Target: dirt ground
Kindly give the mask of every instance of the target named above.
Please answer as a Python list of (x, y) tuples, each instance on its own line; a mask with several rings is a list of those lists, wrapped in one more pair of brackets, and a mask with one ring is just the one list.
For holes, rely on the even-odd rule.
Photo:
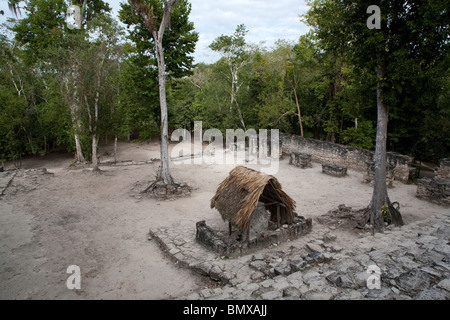
[[(169, 201), (162, 201), (136, 196), (136, 186), (141, 182), (154, 179), (159, 166), (159, 160), (150, 164), (122, 166), (101, 166), (103, 174), (93, 174), (89, 168), (70, 168), (72, 155), (60, 154), (22, 160), (23, 169), (46, 168), (51, 174), (18, 173), (0, 200), (0, 299), (178, 299), (199, 289), (213, 285), (210, 280), (185, 269), (179, 268), (163, 254), (155, 242), (148, 240), (148, 229), (180, 223), (192, 223), (192, 229), (197, 221), (208, 219), (217, 220), (217, 224), (223, 223), (217, 211), (210, 209), (210, 201), (220, 183), (235, 166), (231, 165), (185, 164), (171, 166), (172, 176), (178, 181), (186, 182), (194, 189), (190, 197)], [(350, 170), (348, 177), (341, 179), (322, 174), (320, 164), (314, 163), (313, 168), (304, 170), (289, 165), (286, 157), (281, 160), (279, 172), (275, 175), (282, 185), (284, 191), (297, 202), (297, 214), (313, 218), (313, 233), (317, 217), (337, 208), (341, 203), (357, 209), (367, 206), (372, 195), (372, 187), (362, 183), (362, 173)], [(399, 202), (405, 223), (421, 220), (448, 209), (415, 198), (416, 186), (394, 182), (394, 188), (389, 189), (391, 200)], [(147, 143), (119, 143), (118, 160), (145, 161), (159, 157), (159, 145), (156, 141)], [(65, 272), (70, 264), (81, 267), (81, 290), (68, 290), (65, 283), (70, 275)], [(349, 246), (353, 237), (358, 235), (336, 230), (338, 237)], [(102, 161), (111, 159), (105, 155), (112, 155), (112, 145), (101, 149)], [(5, 169), (12, 168), (12, 164), (8, 163)], [(259, 169), (256, 164), (248, 167)]]

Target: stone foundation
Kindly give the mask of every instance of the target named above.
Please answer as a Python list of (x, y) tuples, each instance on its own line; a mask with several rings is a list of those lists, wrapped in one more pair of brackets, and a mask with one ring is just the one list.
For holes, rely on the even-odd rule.
[(312, 156), (309, 154), (305, 154), (297, 152), (292, 152), (290, 155), (290, 160), (289, 164), (299, 167), (303, 169), (306, 168), (310, 168), (312, 167), (311, 160)]
[(301, 236), (310, 232), (312, 228), (312, 219), (306, 219), (300, 216), (296, 216), (294, 219), (294, 223), (290, 225), (284, 225), (277, 229), (272, 227), (256, 236), (249, 239), (241, 240), (243, 238), (242, 234), (232, 233), (232, 236), (227, 236), (216, 231), (206, 225), (205, 221), (196, 222), (196, 240), (207, 248), (221, 255), (231, 257), (235, 257), (251, 253), (274, 244), (285, 242), (289, 240), (294, 240)]
[[(375, 163), (372, 161), (366, 161), (365, 164), (366, 166), (363, 178), (363, 182), (366, 183), (373, 183), (374, 179)], [(386, 184), (389, 188), (393, 187), (393, 184), (395, 176), (394, 169), (395, 171), (395, 166), (389, 163), (387, 163), (386, 168)], [(408, 172), (408, 177), (409, 175), (409, 170)]]
[(417, 182), (418, 186), (416, 196), (419, 198), (423, 199), (442, 205), (450, 205), (450, 158), (440, 160), (439, 166), (435, 171), (435, 176), (431, 179), (419, 179)]
[[(375, 152), (352, 146), (347, 146), (319, 140), (305, 138), (295, 135), (280, 133), (280, 138), (282, 142), (282, 151), (287, 154), (298, 152), (312, 155), (312, 160), (321, 163), (332, 163), (362, 172), (366, 170), (365, 161), (373, 161), (374, 153)], [(409, 180), (410, 172), (409, 168), (413, 160), (411, 157), (395, 153), (387, 152), (387, 162), (394, 164), (394, 179), (406, 184)]]
[(348, 168), (330, 164), (322, 164), (322, 172), (329, 175), (337, 177), (343, 177), (347, 176), (347, 169)]
[(418, 179), (418, 186), (416, 196), (419, 198), (423, 199), (442, 205), (450, 205), (450, 182), (434, 178), (432, 179)]
[(450, 158), (446, 158), (441, 160), (438, 168), (436, 168), (435, 174), (435, 178), (440, 179), (438, 180), (450, 181)]

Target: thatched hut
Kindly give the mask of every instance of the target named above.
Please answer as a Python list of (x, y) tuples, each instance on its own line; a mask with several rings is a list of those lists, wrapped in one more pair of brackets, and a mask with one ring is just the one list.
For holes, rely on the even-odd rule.
[(295, 211), (295, 201), (283, 191), (279, 182), (274, 176), (265, 174), (242, 166), (238, 166), (230, 172), (229, 176), (220, 184), (215, 195), (211, 200), (211, 208), (216, 208), (222, 216), (222, 218), (230, 223), (230, 235), (231, 233), (231, 225), (237, 226), (240, 230), (249, 232), (251, 216), (258, 204), (258, 202), (262, 202), (270, 213), (270, 220), (281, 224), (292, 224), (294, 221)]

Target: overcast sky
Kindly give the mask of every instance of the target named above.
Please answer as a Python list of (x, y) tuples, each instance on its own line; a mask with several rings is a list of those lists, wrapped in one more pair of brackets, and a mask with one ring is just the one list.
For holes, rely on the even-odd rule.
[[(218, 56), (207, 47), (217, 37), (223, 34), (233, 34), (238, 24), (245, 24), (249, 32), (247, 38), (249, 42), (258, 44), (263, 41), (267, 47), (272, 46), (277, 39), (285, 39), (294, 41), (298, 40), (299, 36), (307, 32), (308, 28), (299, 21), (299, 15), (305, 13), (308, 8), (304, 0), (229, 0), (225, 1), (209, 0), (190, 0), (192, 7), (190, 18), (200, 36), (196, 51), (194, 55), (196, 62), (200, 62), (211, 63), (217, 60)], [(7, 0), (0, 0), (0, 10), (5, 10), (5, 16), (0, 18), (0, 22), (4, 22), (6, 16), (12, 16), (7, 5)], [(115, 13), (120, 9), (119, 3), (125, 0), (110, 0), (109, 2)]]

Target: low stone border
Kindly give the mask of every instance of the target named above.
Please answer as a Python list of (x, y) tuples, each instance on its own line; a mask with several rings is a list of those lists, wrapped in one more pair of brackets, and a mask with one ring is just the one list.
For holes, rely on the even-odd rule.
[(306, 219), (300, 216), (296, 216), (294, 219), (294, 223), (289, 225), (286, 224), (275, 230), (268, 230), (260, 233), (258, 237), (251, 238), (244, 241), (239, 241), (232, 237), (228, 237), (222, 236), (214, 230), (206, 225), (205, 221), (196, 222), (196, 240), (208, 249), (225, 256), (234, 257), (251, 253), (259, 249), (268, 247), (268, 246), (285, 242), (289, 240), (294, 240), (301, 236), (310, 232), (312, 228), (312, 219)]

